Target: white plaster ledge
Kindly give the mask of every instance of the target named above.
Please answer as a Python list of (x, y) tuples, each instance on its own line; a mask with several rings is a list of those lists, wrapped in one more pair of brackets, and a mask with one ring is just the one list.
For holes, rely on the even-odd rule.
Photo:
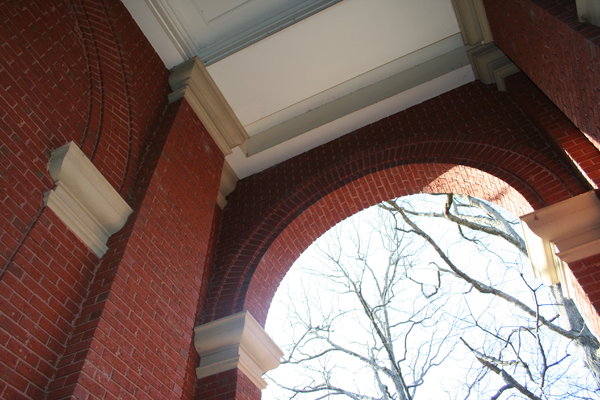
[(227, 317), (194, 328), (195, 336), (194, 341), (195, 347), (200, 357), (200, 365), (196, 370), (197, 378), (201, 378), (229, 370), (238, 368), (261, 390), (266, 387), (266, 383), (262, 377), (264, 373), (278, 366), (283, 353), (248, 311), (243, 311)]
[(558, 250), (557, 256), (566, 263), (574, 262), (600, 253), (600, 199), (597, 191), (591, 191), (558, 203), (557, 203), (521, 217), (534, 233), (543, 239), (554, 244)]
[(195, 57), (172, 69), (168, 80), (173, 91), (169, 96), (169, 101), (174, 102), (180, 99), (185, 98), (207, 130), (224, 155), (230, 154), (233, 148), (243, 143), (248, 137), (244, 128), (206, 69), (199, 58)]
[(66, 225), (83, 242), (100, 258), (107, 250), (106, 243), (109, 237), (123, 227), (132, 210), (116, 191), (74, 142), (69, 143), (53, 151), (49, 161), (48, 168), (50, 174), (56, 184), (55, 188), (46, 194), (45, 199), (47, 205)]

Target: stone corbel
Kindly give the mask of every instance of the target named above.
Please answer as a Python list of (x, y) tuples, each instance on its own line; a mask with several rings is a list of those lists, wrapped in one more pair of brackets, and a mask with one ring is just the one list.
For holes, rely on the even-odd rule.
[(597, 191), (591, 191), (549, 206), (526, 215), (521, 218), (535, 234), (544, 240), (553, 244), (558, 251), (557, 256), (566, 263), (571, 263), (600, 253), (600, 199)]
[(69, 229), (100, 258), (107, 250), (106, 242), (110, 236), (122, 228), (132, 210), (116, 191), (74, 142), (69, 143), (53, 151), (48, 166), (49, 172), (57, 186), (45, 195), (46, 204), (65, 224)]
[(504, 82), (505, 78), (520, 71), (516, 66), (494, 43), (489, 43), (480, 45), (468, 50), (467, 54), (473, 67), (474, 72), (476, 76), (483, 84), (496, 84), (499, 91), (506, 91), (506, 86)]
[(183, 63), (171, 70), (169, 82), (173, 91), (169, 96), (169, 101), (174, 102), (180, 99), (185, 98), (207, 130), (224, 155), (230, 154), (233, 148), (242, 144), (249, 136), (199, 58), (195, 57)]
[(550, 242), (543, 239), (530, 230), (527, 224), (522, 221), (521, 225), (531, 266), (535, 276), (539, 278), (544, 284), (549, 286), (561, 284), (561, 290), (566, 298), (571, 298), (569, 279), (565, 269), (565, 264), (556, 254), (556, 247)]
[(195, 347), (200, 357), (200, 366), (195, 370), (198, 379), (229, 370), (238, 368), (261, 390), (266, 387), (266, 383), (262, 377), (264, 373), (277, 367), (283, 353), (248, 311), (243, 311), (227, 317), (196, 327), (194, 341)]

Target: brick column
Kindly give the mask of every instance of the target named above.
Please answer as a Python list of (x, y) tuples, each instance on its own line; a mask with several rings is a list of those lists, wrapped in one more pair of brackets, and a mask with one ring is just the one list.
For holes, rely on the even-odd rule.
[(600, 67), (599, 57), (600, 51), (600, 27), (579, 21), (575, 1), (531, 0), (484, 0), (487, 17), (495, 42), (500, 48), (550, 99), (578, 128), (598, 144), (600, 143)]
[(170, 106), (163, 124), (161, 144), (156, 145), (155, 165), (146, 165), (149, 182), (141, 203), (123, 232), (114, 236), (108, 243), (109, 250), (103, 258), (93, 281), (64, 356), (60, 361), (57, 374), (50, 388), (50, 398), (62, 398), (70, 396), (100, 398), (104, 396), (128, 399), (161, 398), (184, 398), (187, 359), (192, 356), (190, 346), (212, 229), (223, 159), (223, 155), (186, 101), (182, 100)]

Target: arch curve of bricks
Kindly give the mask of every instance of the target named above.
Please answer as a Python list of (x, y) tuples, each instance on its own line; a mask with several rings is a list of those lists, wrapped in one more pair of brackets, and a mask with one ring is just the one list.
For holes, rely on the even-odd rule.
[(293, 262), (310, 243), (339, 221), (369, 206), (389, 198), (420, 192), (455, 192), (473, 195), (496, 202), (518, 215), (564, 200), (588, 190), (584, 180), (508, 96), (477, 81), (360, 129), (343, 137), (241, 181), (224, 211), (220, 235), (215, 256), (214, 271), (200, 322), (207, 322), (247, 308), (263, 324), (271, 299), (279, 283)]

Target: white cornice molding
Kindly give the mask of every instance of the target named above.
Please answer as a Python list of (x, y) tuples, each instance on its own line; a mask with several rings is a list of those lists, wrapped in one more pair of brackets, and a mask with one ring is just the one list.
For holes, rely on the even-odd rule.
[(200, 357), (200, 365), (196, 370), (197, 378), (209, 376), (232, 369), (239, 368), (258, 388), (262, 389), (266, 387), (266, 383), (262, 377), (264, 373), (278, 366), (283, 353), (248, 311), (243, 311), (227, 317), (194, 328), (195, 335), (194, 340), (195, 347)]
[(227, 161), (225, 161), (223, 166), (220, 183), (219, 193), (217, 199), (217, 203), (222, 210), (225, 207), (227, 203), (226, 197), (234, 190), (239, 179)]
[(174, 102), (182, 98), (186, 99), (217, 145), (225, 155), (230, 154), (233, 148), (242, 144), (248, 136), (244, 128), (199, 58), (195, 57), (172, 69), (168, 80), (173, 91), (169, 96), (169, 101)]
[(545, 240), (554, 244), (558, 250), (557, 256), (566, 263), (574, 262), (600, 253), (600, 200), (598, 196), (598, 191), (591, 191), (552, 205), (526, 215), (521, 218), (535, 234)]
[(107, 250), (106, 243), (109, 237), (123, 227), (132, 210), (105, 178), (79, 148), (74, 142), (69, 143), (53, 151), (48, 166), (49, 172), (56, 184), (55, 188), (46, 194), (45, 199), (47, 205), (66, 225), (81, 240), (100, 258)]
[(476, 76), (483, 84), (496, 84), (499, 91), (506, 91), (506, 87), (504, 82), (505, 78), (520, 71), (516, 65), (493, 43), (487, 43), (471, 48), (467, 53), (473, 67)]
[(454, 8), (457, 19), (465, 45), (474, 45), (491, 42), (493, 39), (482, 0), (452, 0), (452, 4)]

